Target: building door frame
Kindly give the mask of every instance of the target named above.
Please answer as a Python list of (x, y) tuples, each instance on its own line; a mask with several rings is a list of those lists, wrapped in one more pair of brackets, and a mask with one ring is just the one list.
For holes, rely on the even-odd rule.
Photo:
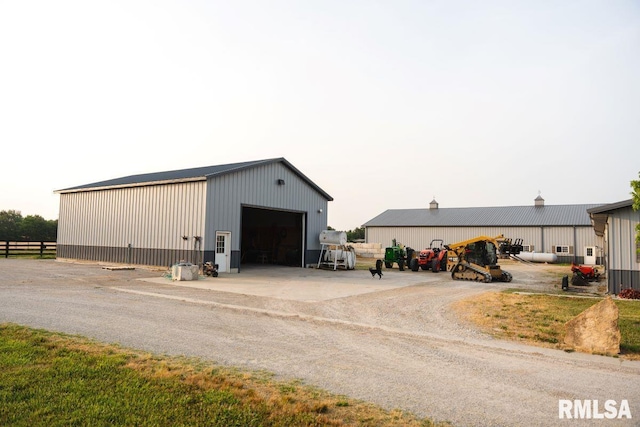
[(596, 265), (597, 261), (597, 256), (596, 249), (598, 249), (594, 246), (588, 246), (590, 247), (585, 247), (584, 264), (591, 265)]
[(215, 248), (215, 262), (218, 266), (218, 271), (228, 273), (230, 270), (230, 257), (231, 235), (231, 231), (216, 231)]

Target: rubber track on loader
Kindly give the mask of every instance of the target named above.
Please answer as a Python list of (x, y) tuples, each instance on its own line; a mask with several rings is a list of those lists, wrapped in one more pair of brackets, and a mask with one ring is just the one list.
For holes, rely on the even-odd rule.
[[(457, 271), (459, 264), (453, 268), (451, 275), (453, 280), (464, 280), (481, 282), (488, 283), (492, 282), (492, 278), (490, 274), (486, 272), (467, 265), (463, 271)], [(468, 271), (471, 271), (477, 274), (472, 278), (468, 278), (460, 276), (458, 277), (455, 275), (464, 273)]]
[(511, 282), (513, 277), (510, 272), (504, 271), (502, 273), (501, 281), (504, 282)]

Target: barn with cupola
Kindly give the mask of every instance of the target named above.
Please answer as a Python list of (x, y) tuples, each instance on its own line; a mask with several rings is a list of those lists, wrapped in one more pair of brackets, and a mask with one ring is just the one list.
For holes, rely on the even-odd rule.
[(417, 250), (427, 247), (432, 239), (442, 239), (446, 244), (462, 241), (483, 235), (490, 236), (503, 235), (514, 240), (522, 239), (525, 251), (556, 254), (558, 263), (568, 263), (603, 264), (603, 238), (594, 232), (588, 210), (599, 204), (547, 205), (542, 197), (538, 196), (530, 206), (471, 207), (461, 208), (441, 208), (435, 199), (430, 202), (429, 208), (415, 209), (388, 209), (364, 224), (366, 241), (380, 243), (384, 246), (389, 246), (394, 239), (398, 242)]

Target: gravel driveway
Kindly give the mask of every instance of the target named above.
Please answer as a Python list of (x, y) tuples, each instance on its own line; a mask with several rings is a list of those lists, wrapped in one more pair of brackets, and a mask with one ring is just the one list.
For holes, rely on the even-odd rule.
[[(274, 267), (243, 270), (242, 274), (218, 278), (229, 282), (229, 291), (203, 286), (207, 281), (192, 282), (193, 286), (157, 280), (163, 272), (150, 270), (110, 271), (93, 264), (75, 264), (52, 261), (1, 259), (0, 264), (0, 321), (74, 334), (162, 354), (194, 356), (232, 366), (273, 372), (283, 378), (298, 378), (328, 391), (370, 401), (389, 409), (399, 408), (460, 426), (640, 425), (640, 362), (528, 346), (494, 339), (458, 322), (447, 307), (451, 302), (482, 292), (513, 287), (536, 289), (550, 288), (557, 279), (538, 266), (508, 266), (515, 278), (511, 284), (484, 284), (454, 281), (445, 273), (384, 271), (383, 280), (372, 279), (367, 271), (330, 271)], [(605, 400), (628, 400), (633, 420), (558, 420), (558, 399), (599, 399), (601, 409)], [(366, 291), (328, 295), (314, 300), (249, 294), (245, 281), (282, 283), (285, 279), (300, 286), (322, 283), (369, 287)]]

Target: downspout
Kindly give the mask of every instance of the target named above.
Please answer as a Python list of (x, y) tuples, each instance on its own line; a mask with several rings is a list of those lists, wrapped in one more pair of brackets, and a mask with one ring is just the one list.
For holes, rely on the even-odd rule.
[(576, 263), (577, 259), (577, 255), (576, 257), (577, 251), (577, 230), (575, 224), (573, 227), (573, 235), (574, 243), (573, 248), (574, 246), (573, 262)]
[(194, 240), (194, 254), (195, 260), (194, 264), (198, 266), (199, 269), (203, 266), (200, 264), (201, 240), (202, 240), (201, 236), (193, 236)]
[(306, 258), (307, 242), (307, 213), (305, 213), (304, 215), (303, 213), (301, 220), (302, 234), (301, 238), (302, 240), (301, 245), (302, 243), (301, 258), (301, 268), (305, 268), (307, 264), (306, 262), (307, 256)]

